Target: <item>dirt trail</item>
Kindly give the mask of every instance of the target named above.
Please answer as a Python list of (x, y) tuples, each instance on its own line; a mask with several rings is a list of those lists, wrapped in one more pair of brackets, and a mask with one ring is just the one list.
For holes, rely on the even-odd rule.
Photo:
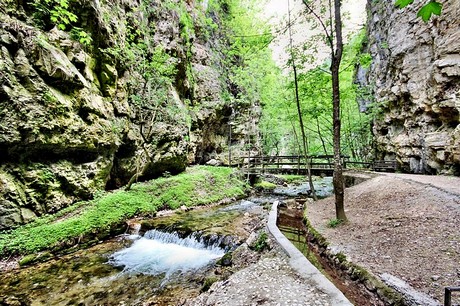
[(441, 305), (445, 286), (460, 286), (460, 177), (427, 176), (400, 174), (383, 174), (346, 190), (346, 211), (349, 222), (336, 228), (327, 227), (328, 221), (335, 218), (334, 203), (333, 197), (311, 204), (308, 208), (308, 217), (311, 223), (332, 245), (335, 250), (343, 252), (349, 260), (384, 278), (390, 276), (403, 281), (416, 290), (437, 300)]

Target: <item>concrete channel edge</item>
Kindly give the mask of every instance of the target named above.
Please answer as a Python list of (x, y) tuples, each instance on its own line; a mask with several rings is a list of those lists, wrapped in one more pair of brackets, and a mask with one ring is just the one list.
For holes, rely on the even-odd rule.
[(269, 231), (288, 256), (290, 266), (303, 278), (314, 283), (317, 288), (329, 296), (331, 300), (331, 304), (335, 306), (346, 306), (353, 305), (336, 286), (321, 273), (281, 232), (277, 226), (278, 205), (280, 201), (275, 201), (272, 206), (269, 216), (267, 225)]

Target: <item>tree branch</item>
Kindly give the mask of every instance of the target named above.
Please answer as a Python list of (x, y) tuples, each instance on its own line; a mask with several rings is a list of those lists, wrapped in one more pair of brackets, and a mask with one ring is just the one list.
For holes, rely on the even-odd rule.
[(329, 33), (327, 27), (321, 18), (311, 7), (308, 3), (307, 0), (303, 0), (303, 2), (309, 12), (310, 13), (317, 19), (323, 29), (325, 33), (331, 49), (333, 55), (335, 56), (334, 47), (334, 43), (332, 35), (332, 33)]

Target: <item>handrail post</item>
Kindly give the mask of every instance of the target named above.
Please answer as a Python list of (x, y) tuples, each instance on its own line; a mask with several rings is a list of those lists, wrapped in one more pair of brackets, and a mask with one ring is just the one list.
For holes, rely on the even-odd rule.
[(444, 306), (451, 306), (451, 292), (449, 287), (447, 287), (445, 288), (444, 301)]
[(452, 306), (452, 298), (451, 293), (455, 291), (460, 292), (460, 287), (447, 287), (445, 288), (444, 299), (444, 306)]

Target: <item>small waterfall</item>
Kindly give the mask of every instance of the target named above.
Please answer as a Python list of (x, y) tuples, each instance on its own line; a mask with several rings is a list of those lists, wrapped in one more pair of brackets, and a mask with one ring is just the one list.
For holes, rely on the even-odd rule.
[(221, 257), (225, 254), (225, 250), (218, 246), (222, 243), (221, 239), (215, 239), (212, 244), (206, 244), (196, 233), (181, 239), (177, 233), (168, 233), (155, 230), (150, 230), (142, 237), (138, 239), (128, 248), (119, 251), (113, 254), (110, 258), (109, 263), (115, 266), (124, 267), (124, 272), (138, 274), (156, 275), (165, 273), (165, 279), (176, 272), (184, 272), (196, 270), (209, 264), (211, 261)]

